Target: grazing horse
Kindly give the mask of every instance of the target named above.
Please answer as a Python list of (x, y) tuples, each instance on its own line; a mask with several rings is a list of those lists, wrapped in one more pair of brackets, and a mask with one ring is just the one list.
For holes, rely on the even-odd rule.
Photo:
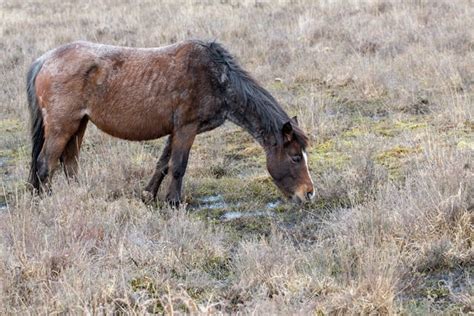
[(41, 191), (43, 184), (47, 186), (52, 174), (62, 161), (67, 177), (75, 176), (77, 172), (77, 159), (85, 130), (89, 121), (108, 134), (123, 139), (138, 141), (154, 139), (169, 135), (152, 177), (145, 189), (147, 197), (155, 199), (160, 185), (167, 173), (172, 177), (166, 196), (167, 201), (173, 204), (180, 203), (182, 184), (191, 147), (196, 135), (213, 129), (223, 124), (227, 119), (247, 130), (265, 150), (268, 170), (278, 188), (290, 199), (300, 202), (311, 199), (314, 195), (313, 183), (308, 170), (306, 148), (309, 140), (297, 124), (296, 118), (291, 120), (275, 99), (246, 72), (241, 68), (229, 52), (218, 43), (189, 40), (165, 47), (155, 48), (133, 48), (104, 45), (81, 41), (61, 46), (46, 53), (35, 61), (30, 68), (27, 77), (27, 92), (32, 124), (32, 157), (29, 181), (34, 190)]

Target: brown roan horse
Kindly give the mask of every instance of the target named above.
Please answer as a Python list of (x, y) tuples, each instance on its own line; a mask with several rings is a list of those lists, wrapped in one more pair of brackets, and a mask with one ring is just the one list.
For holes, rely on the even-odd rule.
[(32, 158), (29, 182), (35, 190), (41, 191), (42, 186), (47, 185), (52, 174), (62, 162), (67, 177), (75, 176), (77, 172), (77, 159), (86, 126), (89, 120), (103, 131), (118, 138), (137, 141), (155, 139), (169, 135), (151, 180), (143, 193), (153, 200), (164, 177), (169, 174), (171, 179), (166, 198), (169, 203), (176, 204), (180, 202), (182, 183), (191, 147), (196, 135), (213, 129), (223, 124), (227, 119), (248, 131), (265, 150), (268, 170), (278, 188), (290, 199), (299, 202), (311, 199), (314, 195), (313, 183), (309, 174), (305, 149), (309, 140), (298, 126), (295, 118), (290, 119), (275, 99), (246, 72), (242, 69), (228, 51), (218, 43), (191, 40), (160, 48), (133, 48), (104, 45), (81, 41), (61, 46), (44, 54), (33, 63), (27, 75), (27, 93), (32, 122)]

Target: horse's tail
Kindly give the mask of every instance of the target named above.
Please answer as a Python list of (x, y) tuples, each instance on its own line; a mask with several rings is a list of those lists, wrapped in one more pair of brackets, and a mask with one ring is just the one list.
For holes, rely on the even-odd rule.
[(275, 130), (279, 126), (278, 122), (284, 122), (289, 120), (289, 117), (270, 93), (260, 85), (257, 82), (249, 73), (242, 68), (231, 54), (220, 44), (216, 42), (204, 43), (209, 50), (211, 59), (220, 69), (217, 70), (216, 77), (221, 87), (225, 92), (226, 98), (228, 102), (237, 103), (239, 108), (244, 111), (248, 108), (253, 110), (259, 115), (264, 118), (266, 128), (271, 132), (276, 133), (280, 131)]
[(32, 150), (30, 171), (29, 178), (29, 182), (35, 191), (40, 189), (40, 181), (38, 177), (38, 157), (42, 149), (44, 142), (44, 132), (43, 117), (37, 99), (35, 82), (37, 76), (43, 65), (44, 61), (43, 59), (37, 59), (31, 66), (27, 74), (27, 97), (30, 115), (31, 127)]

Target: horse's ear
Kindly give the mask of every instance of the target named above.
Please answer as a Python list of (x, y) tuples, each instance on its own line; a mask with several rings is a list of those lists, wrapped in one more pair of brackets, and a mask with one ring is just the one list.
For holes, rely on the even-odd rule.
[(292, 119), (295, 123), (297, 125), (299, 125), (297, 116), (294, 116)]
[(290, 142), (293, 138), (293, 128), (290, 120), (283, 125), (282, 130), (283, 138), (285, 142)]

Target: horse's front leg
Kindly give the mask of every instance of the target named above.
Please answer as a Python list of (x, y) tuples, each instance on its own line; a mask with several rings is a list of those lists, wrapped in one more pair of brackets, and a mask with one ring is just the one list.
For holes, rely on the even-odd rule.
[(187, 125), (176, 130), (172, 136), (171, 145), (171, 160), (169, 164), (169, 171), (172, 178), (169, 187), (166, 199), (171, 205), (178, 206), (181, 200), (181, 192), (183, 179), (188, 161), (190, 150), (194, 141), (197, 131), (197, 125)]
[(170, 159), (171, 153), (171, 146), (172, 136), (168, 136), (167, 140), (162, 153), (156, 165), (155, 171), (152, 177), (142, 193), (142, 198), (144, 202), (149, 202), (155, 200), (159, 188), (164, 178), (168, 172), (168, 164)]

